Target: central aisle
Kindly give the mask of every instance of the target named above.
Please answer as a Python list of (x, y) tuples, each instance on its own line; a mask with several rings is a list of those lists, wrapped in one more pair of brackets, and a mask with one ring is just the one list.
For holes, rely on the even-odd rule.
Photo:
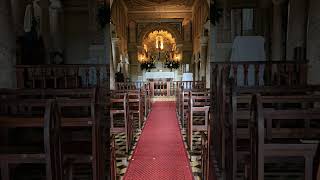
[(186, 152), (183, 142), (176, 116), (176, 106), (174, 102), (155, 102), (152, 107), (152, 111), (148, 118), (139, 140), (131, 161), (130, 162), (126, 173), (124, 179), (127, 180), (191, 180), (193, 179)]

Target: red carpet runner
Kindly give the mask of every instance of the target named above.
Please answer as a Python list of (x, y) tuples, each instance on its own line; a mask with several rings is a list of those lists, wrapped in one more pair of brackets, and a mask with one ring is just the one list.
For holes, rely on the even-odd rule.
[(143, 130), (134, 153), (132, 159), (129, 164), (127, 171), (124, 178), (126, 180), (193, 180), (192, 174), (180, 131), (177, 118), (176, 117), (176, 107), (174, 102), (157, 102), (152, 106), (152, 111)]

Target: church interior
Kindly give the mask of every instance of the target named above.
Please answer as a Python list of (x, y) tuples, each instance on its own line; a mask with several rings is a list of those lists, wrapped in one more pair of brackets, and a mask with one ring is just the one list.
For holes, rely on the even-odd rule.
[(320, 0), (0, 0), (0, 180), (320, 180), (320, 33)]

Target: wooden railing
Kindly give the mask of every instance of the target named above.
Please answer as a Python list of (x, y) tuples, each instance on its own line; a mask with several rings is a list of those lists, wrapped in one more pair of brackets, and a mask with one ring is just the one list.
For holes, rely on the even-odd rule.
[(217, 72), (222, 73), (224, 77), (229, 78), (234, 77), (235, 85), (238, 86), (277, 86), (275, 85), (281, 86), (285, 85), (289, 86), (298, 85), (306, 85), (307, 81), (307, 62), (305, 61), (298, 62), (294, 61), (244, 61), (242, 62), (217, 62), (211, 63), (211, 68), (212, 78), (217, 77)]
[(20, 88), (78, 88), (108, 85), (109, 81), (109, 65), (105, 64), (78, 64), (56, 65), (51, 65), (17, 65), (16, 67), (17, 87)]
[(125, 90), (144, 89), (150, 91), (150, 95), (153, 97), (162, 96), (176, 96), (176, 95), (182, 87), (185, 89), (205, 89), (205, 82), (203, 81), (151, 81), (149, 82), (127, 82), (125, 83), (121, 82), (116, 83), (117, 90)]

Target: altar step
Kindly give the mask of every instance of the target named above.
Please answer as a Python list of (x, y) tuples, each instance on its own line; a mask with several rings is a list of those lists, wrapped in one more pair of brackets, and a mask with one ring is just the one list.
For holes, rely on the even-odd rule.
[(155, 96), (152, 98), (152, 102), (165, 101), (176, 101), (176, 97), (174, 96)]

